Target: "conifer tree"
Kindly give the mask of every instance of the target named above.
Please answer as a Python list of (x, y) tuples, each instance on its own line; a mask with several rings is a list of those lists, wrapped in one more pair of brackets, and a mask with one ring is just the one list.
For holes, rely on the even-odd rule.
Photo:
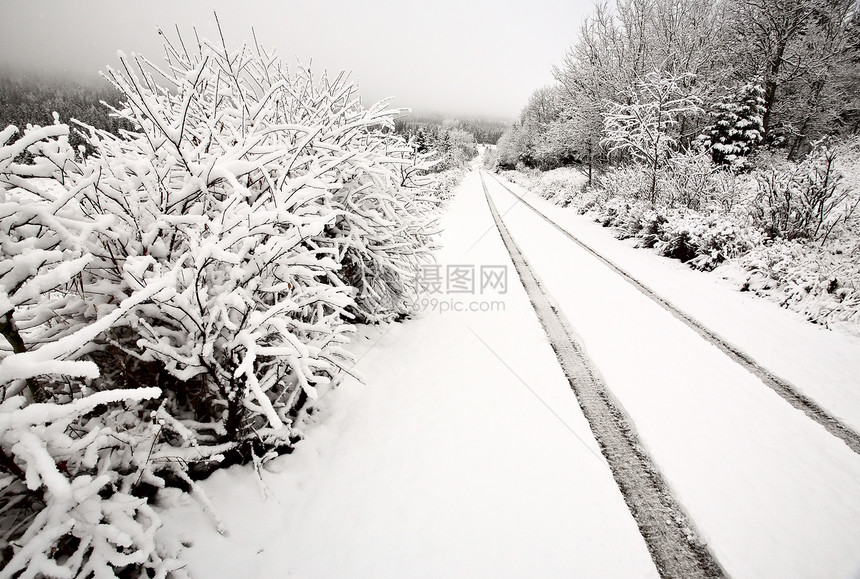
[(765, 91), (757, 81), (746, 84), (729, 98), (717, 103), (715, 124), (706, 129), (704, 142), (710, 147), (713, 159), (716, 163), (730, 164), (735, 163), (739, 158), (748, 156), (762, 141), (764, 133), (763, 118), (765, 111)]

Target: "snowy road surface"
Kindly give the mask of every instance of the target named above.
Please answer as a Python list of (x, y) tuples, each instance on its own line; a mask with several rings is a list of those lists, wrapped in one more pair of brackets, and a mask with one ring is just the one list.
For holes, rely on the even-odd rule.
[[(763, 366), (742, 348), (700, 322), (689, 310), (705, 310), (698, 313), (720, 312), (720, 319), (726, 322), (725, 312), (742, 305), (760, 305), (754, 302), (738, 304), (737, 293), (714, 285), (712, 277), (695, 276), (688, 278), (696, 287), (685, 295), (695, 296), (686, 309), (680, 308), (606, 257), (535, 206), (527, 193), (520, 195), (503, 182), (495, 179), (505, 190), (518, 197), (518, 202), (526, 206), (552, 227), (560, 232), (572, 242), (597, 258), (644, 294), (687, 325), (707, 341), (721, 349), (725, 354), (755, 375), (793, 406), (823, 426), (832, 434), (841, 439), (856, 453), (860, 454), (860, 434), (846, 422), (841, 421), (807, 393), (824, 393), (825, 399), (833, 399), (832, 391), (843, 394), (843, 401), (849, 405), (847, 412), (843, 407), (843, 415), (853, 417), (850, 407), (851, 402), (856, 403), (857, 394), (850, 388), (860, 370), (860, 342), (855, 338), (824, 331), (810, 332), (805, 323), (794, 318), (777, 315), (763, 324), (745, 313), (730, 321), (735, 338), (756, 350), (756, 340), (749, 339), (764, 328), (772, 347), (774, 342), (809, 362), (814, 360), (813, 366), (827, 368), (823, 375), (814, 376), (807, 373), (802, 379), (800, 388)], [(718, 299), (704, 304), (701, 299), (715, 289), (723, 289), (723, 304)], [(796, 377), (792, 367), (771, 358), (771, 364)], [(841, 377), (840, 383), (827, 382), (828, 375)], [(827, 346), (835, 344), (841, 357), (835, 356)], [(796, 328), (782, 327), (786, 321), (795, 323)], [(762, 312), (773, 314), (779, 311), (765, 308)], [(556, 212), (556, 216), (568, 216)]]
[(482, 186), (496, 226), (511, 257), (514, 266), (581, 408), (637, 524), (661, 576), (699, 579), (724, 577), (724, 573), (692, 527), (688, 516), (674, 498), (661, 474), (643, 448), (634, 428), (614, 400), (562, 311), (545, 289), (504, 223), (488, 191), (482, 174)]
[[(268, 463), (261, 486), (250, 467), (215, 472), (203, 485), (230, 532), (218, 536), (210, 519), (186, 495), (176, 495), (173, 508), (165, 510), (166, 536), (189, 545), (183, 554), (196, 577), (647, 577), (658, 575), (649, 553), (520, 283), (491, 218), (477, 172), (468, 174), (446, 216), (441, 268), (507, 266), (507, 292), (440, 293), (414, 321), (361, 331), (354, 344), (365, 385), (350, 379), (318, 403), (317, 421), (294, 453)], [(487, 185), (508, 229), (552, 298), (558, 304), (677, 499), (726, 572), (733, 577), (856, 577), (860, 572), (860, 457), (721, 352), (559, 233), (488, 178)], [(647, 251), (633, 251), (585, 223), (577, 232), (600, 244), (601, 252), (650, 277), (649, 286), (707, 311), (712, 294), (720, 296), (706, 323), (717, 318), (725, 335), (754, 309), (706, 286), (714, 282), (694, 282), (666, 259), (656, 266)], [(808, 394), (848, 424), (860, 424), (860, 412), (850, 385), (858, 378), (848, 359), (809, 386)], [(773, 329), (759, 328), (742, 346), (764, 364), (790, 370), (786, 378), (806, 388), (803, 376), (820, 376), (796, 356), (785, 362), (763, 342)], [(795, 328), (793, 314), (777, 309), (755, 323), (777, 325), (777, 333)], [(837, 336), (833, 350), (849, 356), (857, 344)]]
[[(551, 227), (497, 184), (488, 182), (489, 190), (514, 238), (578, 334), (618, 402), (623, 407), (667, 481), (728, 574), (739, 577), (852, 577), (860, 573), (860, 457), (819, 425), (789, 405), (764, 384), (593, 257)], [(732, 310), (717, 313), (730, 318)]]

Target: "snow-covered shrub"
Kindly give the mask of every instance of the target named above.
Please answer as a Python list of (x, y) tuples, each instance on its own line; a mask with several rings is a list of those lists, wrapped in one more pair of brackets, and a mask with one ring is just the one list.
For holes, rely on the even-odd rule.
[(535, 170), (531, 170), (523, 168), (522, 170), (512, 170), (500, 171), (499, 175), (503, 178), (513, 183), (525, 188), (530, 189), (536, 186), (539, 181), (539, 172)]
[[(417, 265), (429, 249), (430, 233), (425, 205), (415, 202), (421, 191), (402, 181), (401, 167), (413, 165), (412, 149), (390, 131), (394, 112), (380, 105), (365, 111), (345, 77), (315, 79), (306, 68), (291, 71), (260, 49), (231, 51), (204, 41), (187, 54), (167, 44), (170, 66), (161, 72), (141, 57), (121, 57), (122, 71), (109, 70), (109, 78), (127, 99), (122, 114), (140, 129), (121, 138), (89, 128), (89, 138), (98, 152), (74, 181), (88, 213), (119, 216), (118, 224), (102, 240), (96, 268), (121, 292), (134, 291), (166, 277), (173, 280), (171, 293), (129, 316), (122, 330), (110, 336), (125, 354), (157, 365), (170, 375), (178, 407), (170, 410), (204, 423), (208, 438), (275, 446), (288, 445), (297, 435), (290, 426), (299, 408), (336, 380), (348, 358), (341, 348), (351, 327), (347, 320), (378, 321), (410, 312)], [(163, 78), (171, 90), (157, 88)]]
[(700, 149), (672, 155), (668, 160), (658, 175), (658, 205), (673, 207), (680, 206), (698, 210), (708, 210), (717, 207), (731, 206), (733, 200), (729, 197), (736, 191), (731, 182), (736, 179), (735, 174), (716, 165), (705, 150)]
[(773, 299), (782, 306), (803, 313), (811, 321), (829, 326), (836, 324), (855, 333), (860, 333), (860, 245), (838, 249), (823, 248), (810, 242), (779, 240), (771, 244), (758, 246), (741, 258), (739, 264), (744, 272), (741, 289)]
[(135, 484), (160, 480), (151, 473), (148, 453), (159, 434), (142, 409), (124, 409), (121, 403), (129, 403), (129, 408), (139, 408), (136, 403), (160, 395), (158, 387), (132, 390), (116, 390), (93, 393), (64, 404), (42, 403), (27, 405), (23, 396), (14, 396), (0, 403), (0, 523), (1, 578), (22, 577), (113, 577), (122, 574), (128, 576), (183, 577), (182, 566), (154, 538), (161, 524), (159, 517), (143, 498), (134, 496)]
[(463, 179), (466, 173), (461, 169), (448, 169), (448, 170), (432, 174), (432, 178), (428, 180), (425, 186), (430, 197), (440, 203), (445, 204), (452, 198), (454, 189)]
[[(860, 134), (845, 138), (837, 143), (833, 143), (832, 148), (836, 156), (837, 168), (842, 176), (842, 182), (844, 186), (852, 191), (856, 194), (860, 191)], [(855, 220), (859, 216), (855, 216)]]
[(860, 135), (856, 135), (832, 144), (832, 149), (836, 159), (836, 168), (841, 178), (840, 183), (848, 195), (844, 202), (841, 210), (842, 218), (837, 221), (828, 239), (837, 242), (841, 239), (854, 240), (860, 238)]
[(686, 212), (670, 212), (659, 226), (658, 241), (655, 246), (661, 254), (687, 262), (696, 269), (710, 270), (724, 261), (743, 255), (762, 242), (762, 236), (756, 229), (746, 226), (731, 215), (705, 215), (688, 211)]
[[(68, 126), (56, 123), (48, 127), (28, 127), (20, 138), (13, 142), (7, 142), (16, 132), (15, 126), (0, 132), (0, 254), (4, 258), (0, 262), (0, 333), (14, 353), (23, 353), (29, 348), (21, 334), (41, 329), (41, 342), (50, 340), (74, 327), (84, 306), (75, 292), (55, 292), (79, 279), (81, 271), (93, 260), (85, 245), (95, 229), (109, 225), (111, 218), (91, 219), (81, 213), (73, 195), (57, 184), (63, 178), (65, 165), (74, 163), (74, 153), (68, 144)], [(37, 402), (47, 401), (51, 396), (45, 386), (31, 377), (25, 381), (31, 396)], [(15, 384), (7, 384), (7, 395), (16, 393), (25, 385), (22, 379)], [(27, 153), (28, 163), (18, 162), (23, 153)], [(63, 324), (50, 326), (58, 317), (63, 318)]]
[[(740, 255), (761, 241), (761, 236), (756, 228), (752, 228), (742, 212), (729, 212), (724, 209), (732, 204), (722, 197), (737, 190), (736, 177), (732, 174), (717, 168), (707, 154), (700, 152), (674, 156), (661, 171), (659, 203), (649, 202), (642, 194), (648, 178), (647, 172), (635, 165), (611, 169), (598, 179), (598, 185), (570, 201), (582, 213), (588, 212), (603, 226), (616, 228), (619, 238), (637, 237), (639, 247), (654, 247), (663, 255), (679, 259), (699, 269), (711, 269), (723, 261)], [(708, 207), (707, 213), (689, 209), (689, 205)], [(672, 207), (682, 202), (683, 207)]]
[(772, 238), (807, 239), (825, 242), (835, 227), (851, 217), (857, 206), (857, 199), (850, 189), (841, 184), (842, 177), (836, 166), (836, 152), (828, 146), (818, 146), (801, 164), (787, 161), (756, 170), (753, 175), (756, 181), (757, 193), (753, 214), (757, 222)]
[(606, 196), (600, 205), (592, 211), (593, 217), (605, 227), (614, 227), (619, 229), (619, 238), (626, 238), (637, 234), (641, 228), (640, 219), (651, 207), (650, 203), (642, 200), (620, 197)]
[(136, 128), (119, 136), (79, 124), (94, 153), (85, 155), (68, 147), (66, 125), (32, 129), (7, 146), (13, 128), (0, 133), (0, 315), (6, 344), (0, 344), (0, 414), (1, 461), (0, 515), (15, 511), (9, 504), (33, 504), (29, 525), (15, 524), (2, 548), (9, 575), (113, 576), (119, 572), (163, 577), (169, 566), (151, 540), (158, 523), (146, 503), (134, 497), (171, 483), (200, 494), (190, 475), (230, 456), (246, 460), (286, 450), (302, 435), (296, 428), (307, 404), (348, 372), (349, 356), (342, 348), (354, 323), (393, 319), (412, 311), (418, 265), (430, 255), (437, 199), (421, 185), (428, 167), (393, 130), (395, 112), (382, 103), (365, 110), (345, 76), (316, 78), (306, 69), (290, 70), (259, 46), (234, 50), (204, 41), (176, 47), (166, 40), (167, 64), (160, 68), (139, 56), (120, 56), (121, 68), (106, 75), (126, 99), (117, 113)]
[(155, 472), (155, 464), (150, 460), (159, 434), (141, 402), (158, 397), (162, 391), (156, 387), (94, 391), (90, 385), (100, 374), (92, 361), (73, 359), (124, 315), (169, 286), (163, 282), (124, 300), (110, 313), (72, 333), (23, 352), (6, 353), (0, 362), (0, 388), (16, 381), (37, 379), (67, 386), (69, 391), (60, 397), (57, 388), (51, 389), (52, 401), (31, 404), (24, 395), (8, 396), (0, 404), (0, 545), (1, 577), (60, 576), (114, 576), (121, 572), (149, 573), (161, 577), (180, 568), (153, 539), (161, 523), (145, 500), (132, 495), (140, 482), (159, 487), (166, 483)]
[[(140, 483), (156, 488), (166, 485), (162, 472), (178, 475), (191, 489), (200, 490), (186, 475), (184, 463), (156, 464), (153, 452), (163, 428), (156, 429), (143, 402), (161, 396), (161, 389), (155, 387), (96, 391), (101, 382), (98, 367), (90, 360), (80, 360), (96, 340), (130, 312), (169, 288), (169, 280), (161, 280), (123, 300), (111, 312), (63, 337), (47, 332), (40, 333), (46, 340), (21, 351), (5, 351), (0, 362), (0, 389), (7, 394), (0, 403), (0, 561), (3, 565), (0, 577), (62, 576), (109, 577), (124, 573), (165, 577), (169, 571), (181, 577), (180, 567), (153, 538), (161, 522), (144, 500), (133, 495)], [(51, 399), (33, 404), (23, 394), (11, 395), (11, 384), (37, 381)]]
[(648, 168), (633, 164), (611, 168), (596, 179), (596, 185), (574, 195), (557, 194), (547, 184), (550, 173), (504, 172), (504, 177), (615, 229), (618, 238), (635, 238), (638, 247), (654, 248), (660, 254), (681, 260), (698, 269), (711, 270), (728, 261), (735, 262), (745, 272), (739, 285), (807, 315), (814, 322), (830, 325), (839, 323), (856, 332), (860, 318), (860, 275), (857, 270), (857, 241), (860, 229), (860, 138), (848, 138), (827, 147), (820, 147), (801, 163), (790, 163), (779, 153), (759, 149), (749, 160), (753, 170), (749, 173), (714, 163), (709, 154), (701, 150), (672, 154), (660, 170), (656, 198), (650, 201)]
[(604, 174), (597, 178), (597, 188), (604, 190), (612, 197), (619, 197), (627, 199), (638, 199), (647, 198), (649, 187), (648, 174), (635, 165), (625, 165), (610, 169)]
[(535, 190), (542, 198), (553, 201), (560, 204), (568, 204), (582, 193), (587, 183), (587, 178), (582, 173), (571, 168), (560, 168), (540, 174), (536, 189)]

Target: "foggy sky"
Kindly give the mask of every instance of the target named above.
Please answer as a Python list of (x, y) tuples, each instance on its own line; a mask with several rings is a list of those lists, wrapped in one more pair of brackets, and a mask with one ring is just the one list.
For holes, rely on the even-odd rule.
[(156, 25), (174, 34), (174, 23), (190, 35), (194, 24), (202, 37), (218, 38), (212, 13), (216, 9), (230, 47), (251, 40), (252, 26), (260, 42), (288, 63), (313, 61), (313, 70), (352, 70), (352, 79), (358, 82), (366, 105), (383, 97), (394, 97), (393, 105), (413, 108), (417, 112), (513, 119), (519, 112), (534, 89), (552, 83), (551, 65), (559, 63), (575, 35), (583, 16), (591, 10), (591, 0), (536, 0), (516, 2), (508, 0), (427, 0), (419, 2), (408, 0), (242, 0), (234, 3), (221, 0), (141, 0), (135, 3), (124, 0), (0, 0), (0, 66), (70, 74), (82, 78), (93, 77), (107, 65), (117, 66), (116, 50), (139, 53), (158, 61), (163, 56)]

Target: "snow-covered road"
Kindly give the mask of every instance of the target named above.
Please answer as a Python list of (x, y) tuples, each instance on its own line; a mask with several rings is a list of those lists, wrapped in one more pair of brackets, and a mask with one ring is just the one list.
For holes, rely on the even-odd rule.
[[(509, 230), (546, 288), (562, 309), (669, 484), (726, 571), (736, 577), (854, 577), (860, 570), (860, 458), (838, 439), (783, 400), (757, 378), (628, 283), (599, 260), (573, 243), (495, 183), (487, 183)], [(619, 242), (604, 238), (600, 253), (608, 246)], [(730, 316), (741, 308), (715, 314)], [(651, 278), (659, 278), (659, 271), (650, 271)], [(797, 359), (786, 363), (797, 367)], [(709, 308), (705, 301), (698, 308)], [(648, 252), (639, 252), (647, 260)]]
[(771, 301), (741, 293), (714, 273), (702, 274), (677, 261), (664, 258), (655, 253), (633, 248), (632, 241), (618, 242), (611, 231), (583, 216), (527, 192), (517, 185), (506, 183), (516, 193), (524, 193), (526, 200), (540, 212), (612, 261), (617, 266), (656, 292), (663, 299), (712, 330), (751, 357), (760, 365), (781, 377), (855, 431), (860, 433), (860, 337), (831, 331), (807, 322), (800, 314), (783, 309)]
[(483, 189), (496, 226), (512, 259), (514, 266), (581, 408), (607, 461), (643, 536), (658, 570), (663, 577), (708, 578), (722, 577), (724, 573), (694, 530), (689, 518), (672, 495), (659, 470), (647, 454), (632, 425), (614, 400), (562, 311), (543, 286), (504, 223), (481, 175)]

